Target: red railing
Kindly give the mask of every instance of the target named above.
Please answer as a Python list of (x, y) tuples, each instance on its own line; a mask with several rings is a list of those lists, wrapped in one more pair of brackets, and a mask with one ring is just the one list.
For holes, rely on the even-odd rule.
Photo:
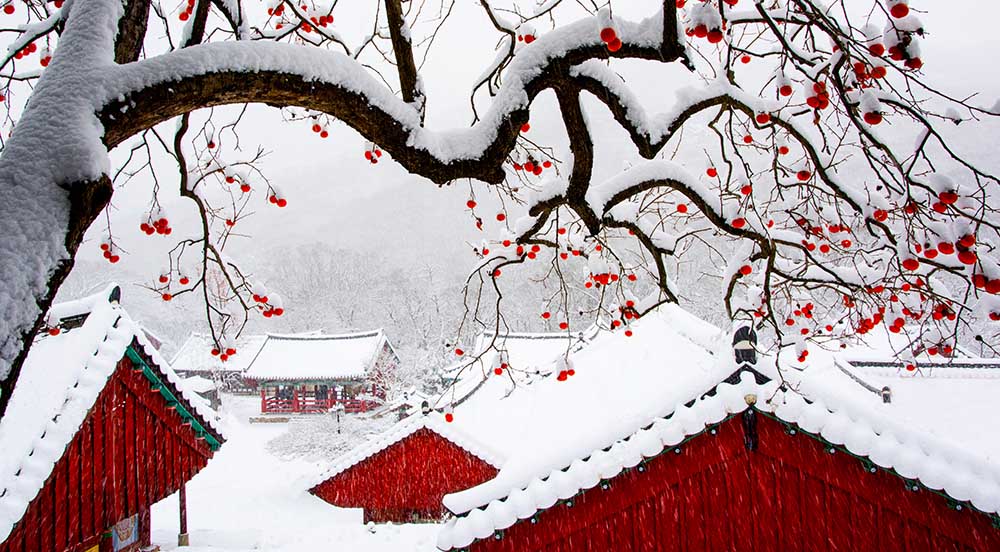
[(375, 402), (367, 400), (353, 399), (347, 399), (340, 402), (344, 405), (346, 413), (362, 413), (372, 409), (377, 406)]
[(265, 390), (261, 390), (261, 413), (292, 413), (297, 414), (320, 413), (328, 412), (339, 403), (343, 405), (345, 413), (362, 413), (372, 409), (377, 405), (374, 401), (355, 399), (343, 399), (338, 401), (335, 397), (321, 398), (304, 393), (294, 392), (291, 398), (272, 396), (267, 396)]
[(292, 401), (277, 397), (266, 397), (262, 396), (261, 409), (261, 413), (289, 413), (293, 412), (293, 405)]

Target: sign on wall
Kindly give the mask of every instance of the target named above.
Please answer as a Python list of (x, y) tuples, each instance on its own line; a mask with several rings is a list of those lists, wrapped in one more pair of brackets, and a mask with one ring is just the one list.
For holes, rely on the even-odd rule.
[(138, 515), (133, 515), (118, 522), (112, 529), (112, 550), (116, 552), (120, 551), (138, 542), (139, 538), (139, 520)]

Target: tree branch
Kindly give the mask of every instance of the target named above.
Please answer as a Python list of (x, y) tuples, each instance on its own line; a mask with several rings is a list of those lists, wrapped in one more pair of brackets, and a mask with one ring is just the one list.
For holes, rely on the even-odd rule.
[(115, 45), (115, 62), (119, 64), (129, 63), (138, 60), (141, 53), (146, 33), (150, 6), (150, 0), (125, 0), (124, 13), (118, 24), (118, 33)]
[[(504, 89), (513, 97), (526, 96), (526, 102), (501, 102), (502, 107), (471, 128), (449, 136), (432, 133), (419, 125), (419, 115), (413, 108), (385, 95), (382, 88), (353, 59), (330, 52), (312, 52), (317, 64), (333, 65), (353, 87), (266, 67), (258, 57), (281, 59), (287, 54), (302, 55), (301, 48), (289, 45), (240, 42), (202, 45), (184, 49), (130, 66), (136, 78), (151, 83), (117, 95), (97, 113), (105, 128), (104, 143), (110, 149), (134, 134), (177, 116), (197, 109), (236, 103), (263, 103), (278, 107), (296, 106), (326, 113), (343, 121), (369, 140), (378, 144), (406, 169), (442, 185), (458, 178), (475, 178), (494, 185), (504, 180), (503, 162), (514, 146), (522, 124), (528, 121), (528, 105), (539, 93), (565, 77), (562, 69), (591, 59), (609, 56), (607, 48), (588, 44), (573, 48), (532, 68), (531, 76)], [(478, 151), (470, 151), (456, 158), (420, 146), (416, 137), (427, 136), (437, 145), (447, 142), (467, 149), (474, 134), (491, 139)], [(201, 65), (208, 59), (222, 65), (218, 70), (200, 66), (196, 72), (179, 80), (172, 74), (161, 74), (159, 68), (190, 64)], [(648, 46), (628, 45), (615, 54), (619, 57), (659, 60), (659, 50)], [(229, 59), (241, 59), (251, 55), (260, 68), (256, 73), (224, 69)], [(164, 80), (150, 79), (150, 73)], [(471, 143), (480, 146), (479, 137)], [(210, 55), (201, 49), (213, 49)], [(527, 73), (529, 67), (517, 68)]]
[(408, 27), (403, 14), (400, 0), (385, 0), (386, 15), (400, 83), (402, 97), (407, 104), (415, 104), (421, 113), (421, 120), (425, 111), (423, 94), (419, 87), (417, 70), (415, 65)]

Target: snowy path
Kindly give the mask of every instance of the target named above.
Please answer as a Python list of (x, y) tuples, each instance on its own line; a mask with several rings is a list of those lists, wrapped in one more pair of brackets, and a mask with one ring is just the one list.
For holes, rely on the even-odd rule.
[(247, 419), (257, 405), (256, 399), (226, 397), (230, 413), (226, 421), (227, 441), (205, 469), (187, 485), (188, 521), (191, 546), (182, 549), (176, 546), (179, 521), (177, 495), (170, 496), (152, 508), (153, 541), (166, 551), (207, 552), (265, 551), (286, 552), (343, 551), (364, 550), (369, 552), (410, 551), (428, 552), (435, 550), (437, 525), (377, 526), (373, 534), (362, 524), (361, 511), (336, 508), (306, 493), (303, 477), (315, 471), (315, 465), (301, 460), (281, 460), (266, 451), (267, 442), (288, 429), (284, 424), (248, 424)]

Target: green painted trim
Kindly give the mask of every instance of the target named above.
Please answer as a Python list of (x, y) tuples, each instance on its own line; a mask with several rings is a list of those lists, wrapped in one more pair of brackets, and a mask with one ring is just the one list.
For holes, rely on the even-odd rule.
[(152, 369), (131, 345), (126, 350), (126, 356), (132, 361), (134, 366), (140, 366), (143, 374), (150, 383), (152, 390), (157, 391), (163, 396), (169, 406), (174, 407), (184, 422), (190, 423), (197, 437), (206, 439), (212, 451), (218, 451), (222, 443), (217, 439), (204, 427), (199, 419), (186, 409), (178, 399), (162, 381), (158, 373)]

